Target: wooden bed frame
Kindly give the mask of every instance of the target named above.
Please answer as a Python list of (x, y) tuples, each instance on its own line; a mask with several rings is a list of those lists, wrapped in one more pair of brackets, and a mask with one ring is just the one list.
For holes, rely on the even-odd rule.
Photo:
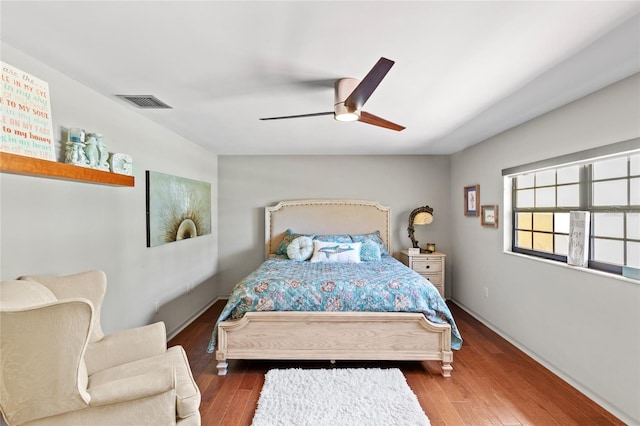
[[(332, 362), (338, 360), (440, 360), (442, 377), (450, 377), (452, 369), (451, 332), (450, 325), (432, 323), (419, 313), (363, 312), (251, 312), (236, 320), (227, 320), (219, 324), (216, 356), (219, 375), (226, 375), (229, 359), (328, 360)], [(290, 229), (297, 233), (334, 234), (363, 234), (379, 230), (390, 254), (390, 208), (371, 201), (347, 200), (301, 200), (280, 202), (275, 206), (265, 208), (265, 249), (267, 258), (276, 252), (286, 230)]]

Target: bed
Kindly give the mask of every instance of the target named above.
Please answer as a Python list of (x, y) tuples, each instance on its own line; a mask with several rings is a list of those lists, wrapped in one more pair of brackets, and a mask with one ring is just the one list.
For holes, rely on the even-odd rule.
[[(228, 359), (329, 360), (432, 360), (439, 361), (442, 376), (451, 377), (453, 350), (459, 348), (462, 341), (449, 310), (436, 289), (424, 278), (390, 256), (390, 208), (371, 201), (347, 200), (298, 200), (281, 202), (274, 206), (265, 208), (265, 263), (236, 285), (214, 328), (208, 350), (216, 353), (218, 375), (227, 375)], [(381, 255), (371, 261), (356, 263), (325, 263), (316, 256), (333, 255), (338, 247), (346, 251), (354, 247), (364, 255), (364, 246), (372, 248), (371, 238), (375, 240)], [(308, 261), (291, 260), (281, 252), (293, 238), (303, 235), (314, 239), (314, 257)], [(353, 254), (338, 251), (340, 256)], [(347, 236), (352, 245), (343, 242)]]

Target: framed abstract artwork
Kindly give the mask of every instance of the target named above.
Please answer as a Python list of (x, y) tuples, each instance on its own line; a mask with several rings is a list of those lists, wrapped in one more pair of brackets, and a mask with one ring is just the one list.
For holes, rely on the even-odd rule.
[(151, 171), (146, 171), (146, 208), (147, 230), (147, 247), (152, 247), (168, 243), (196, 237), (211, 233), (211, 187), (210, 183), (183, 178)]
[(480, 185), (473, 185), (471, 186), (464, 186), (464, 215), (469, 216), (478, 216), (480, 212), (479, 211), (479, 204), (480, 200), (479, 197)]

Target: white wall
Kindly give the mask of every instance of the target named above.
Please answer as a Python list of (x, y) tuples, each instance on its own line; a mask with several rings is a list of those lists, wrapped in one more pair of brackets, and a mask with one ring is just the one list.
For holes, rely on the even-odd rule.
[(450, 222), (449, 179), (449, 156), (219, 156), (219, 226), (220, 294), (229, 294), (234, 284), (253, 270), (264, 260), (264, 206), (275, 205), (278, 201), (301, 199), (352, 199), (373, 200), (392, 207), (392, 250), (396, 252), (411, 245), (407, 235), (408, 216), (414, 208), (427, 204), (434, 208), (434, 222), (430, 225), (416, 228), (416, 238), (422, 247), (428, 242), (436, 242), (438, 250), (447, 253), (451, 247), (449, 239)]
[[(451, 158), (452, 261), (453, 269), (450, 275), (454, 300), (588, 395), (631, 424), (640, 424), (640, 282), (614, 278), (601, 274), (585, 272), (551, 262), (544, 262), (503, 252), (503, 234), (505, 223), (501, 169), (630, 139), (640, 137), (640, 75), (636, 75), (456, 154)], [(500, 229), (482, 228), (478, 218), (463, 217), (462, 195), (464, 185), (480, 184), (480, 204), (498, 204), (500, 208)], [(488, 287), (489, 297), (484, 298), (484, 287)]]
[[(81, 84), (3, 43), (2, 60), (49, 83), (54, 133), (60, 149), (61, 128), (78, 127), (103, 134), (109, 151), (128, 153), (134, 158), (135, 188), (117, 187), (0, 173), (0, 242), (0, 274), (3, 281), (25, 274), (69, 274), (95, 268), (102, 269), (107, 273), (109, 285), (102, 312), (102, 323), (106, 333), (164, 319), (169, 335), (216, 297), (214, 281), (217, 261), (217, 157), (191, 142), (143, 118), (130, 108), (90, 90)], [(212, 184), (212, 234), (152, 248), (146, 248), (145, 169), (208, 182)], [(161, 305), (159, 313), (155, 314), (156, 301)]]

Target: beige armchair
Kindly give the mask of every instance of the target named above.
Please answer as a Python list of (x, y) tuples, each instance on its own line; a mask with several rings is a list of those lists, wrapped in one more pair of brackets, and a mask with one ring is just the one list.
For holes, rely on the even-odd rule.
[(184, 349), (180, 345), (167, 348), (165, 325), (161, 322), (104, 336), (100, 323), (100, 312), (107, 285), (106, 276), (101, 270), (60, 277), (28, 276), (0, 283), (0, 409), (5, 420), (10, 425), (200, 425), (200, 392), (193, 378)]

